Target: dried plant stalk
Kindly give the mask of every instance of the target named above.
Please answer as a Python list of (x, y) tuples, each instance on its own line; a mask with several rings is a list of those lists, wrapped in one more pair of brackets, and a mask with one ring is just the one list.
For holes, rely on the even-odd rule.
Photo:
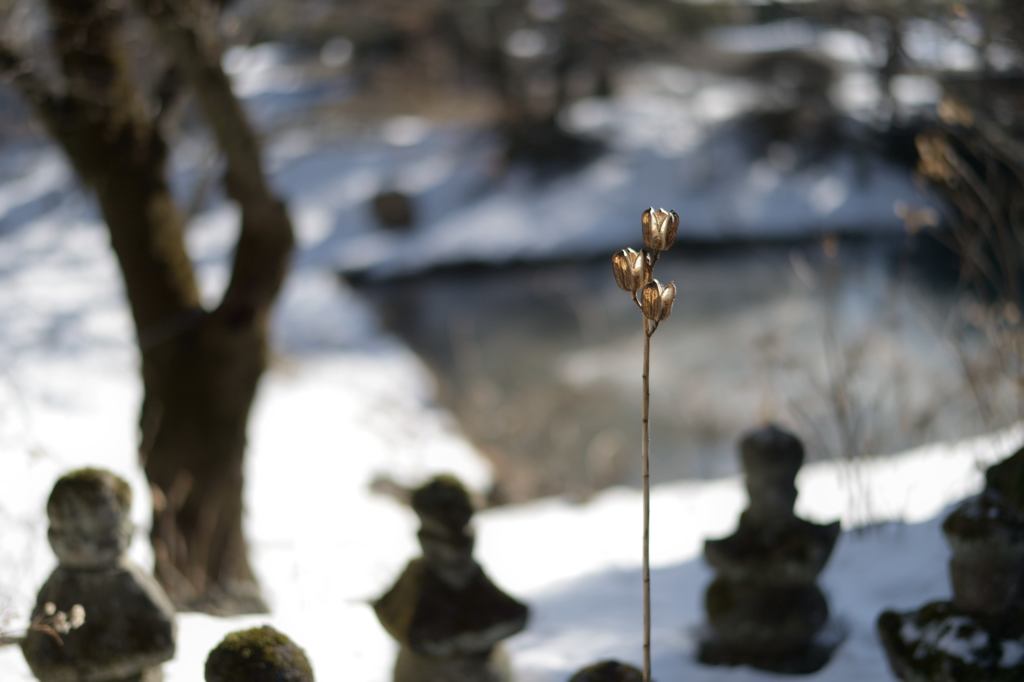
[(643, 681), (651, 681), (651, 614), (650, 581), (650, 360), (651, 338), (662, 320), (667, 319), (671, 313), (677, 290), (674, 282), (664, 285), (652, 277), (660, 252), (670, 249), (676, 239), (679, 217), (674, 211), (650, 208), (642, 214), (641, 223), (645, 250), (623, 249), (612, 256), (613, 275), (619, 287), (631, 294), (633, 302), (642, 313), (644, 343), (642, 378), (642, 423), (641, 456), (643, 508), (642, 555), (643, 659)]
[(651, 628), (649, 539), (650, 535), (650, 464), (649, 449), (650, 445), (649, 418), (650, 387), (649, 380), (651, 332), (648, 317), (643, 317), (644, 342), (642, 380), (643, 388), (642, 413), (642, 479), (643, 501), (643, 545), (642, 564), (643, 600), (643, 673), (645, 682), (649, 682), (651, 678), (651, 656), (650, 652)]

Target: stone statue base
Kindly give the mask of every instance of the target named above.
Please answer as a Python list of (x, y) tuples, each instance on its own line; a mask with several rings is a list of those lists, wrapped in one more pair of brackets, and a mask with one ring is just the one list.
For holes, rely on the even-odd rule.
[[(59, 641), (45, 633), (32, 631), (22, 646), (25, 657), (34, 674), (42, 681), (64, 679), (62, 670), (75, 668), (85, 671), (82, 678), (102, 682), (162, 682), (163, 676), (159, 662), (171, 658), (174, 650), (173, 608), (154, 579), (128, 560), (123, 560), (117, 567), (89, 571), (71, 570), (61, 567), (56, 568), (39, 592), (34, 613), (40, 613), (47, 602), (66, 608), (73, 603), (80, 603), (85, 609), (86, 625), (66, 635)], [(145, 659), (152, 659), (152, 665), (142, 664)]]
[(885, 611), (878, 620), (878, 632), (894, 674), (905, 682), (1010, 682), (1024, 680), (1024, 613), (1011, 612), (994, 619), (960, 610), (949, 602), (933, 602), (916, 611), (906, 612)]
[(719, 637), (708, 627), (700, 628), (696, 634), (698, 645), (697, 657), (699, 662), (706, 665), (727, 666), (748, 666), (770, 672), (785, 674), (812, 674), (822, 669), (830, 660), (834, 651), (846, 637), (846, 628), (840, 621), (831, 621), (807, 643), (788, 649), (774, 650), (756, 647), (752, 648), (743, 648), (734, 641), (726, 641)]
[(456, 658), (436, 658), (419, 655), (405, 647), (401, 648), (396, 661), (394, 672), (394, 682), (511, 682), (512, 678), (508, 658), (503, 648), (498, 646), (486, 654), (475, 656), (463, 656)]
[(818, 524), (802, 519), (795, 515), (796, 478), (804, 460), (804, 447), (798, 437), (775, 425), (769, 424), (747, 432), (740, 441), (740, 455), (749, 502), (733, 535), (704, 541), (704, 558), (715, 574), (705, 593), (706, 629), (699, 633), (698, 661), (713, 665), (745, 665), (776, 673), (807, 674), (823, 668), (846, 633), (838, 624), (831, 625), (827, 600), (816, 580), (826, 565), (840, 533), (840, 523)]
[(161, 669), (153, 669), (138, 675), (136, 675), (124, 678), (119, 678), (107, 680), (104, 682), (164, 682), (164, 677)]
[(885, 611), (877, 620), (877, 630), (893, 673), (904, 682), (1010, 682), (1024, 679), (1024, 451), (1024, 447), (1008, 458), (987, 469), (983, 493), (963, 501), (943, 522), (942, 531), (952, 551), (949, 568), (953, 595), (951, 600), (936, 601), (910, 612)]

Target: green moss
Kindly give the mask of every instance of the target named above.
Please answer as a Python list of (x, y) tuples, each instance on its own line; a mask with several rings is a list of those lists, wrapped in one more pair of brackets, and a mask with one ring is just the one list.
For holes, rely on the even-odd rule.
[(312, 682), (314, 678), (312, 668), (305, 652), (286, 636), (269, 625), (228, 634), (207, 658), (205, 669), (205, 682)]
[(128, 483), (123, 479), (110, 471), (103, 469), (88, 467), (71, 471), (62, 476), (55, 484), (48, 502), (48, 507), (52, 507), (56, 501), (66, 495), (71, 495), (100, 503), (105, 502), (108, 494), (112, 493), (122, 511), (129, 512), (131, 507), (132, 499), (132, 492)]

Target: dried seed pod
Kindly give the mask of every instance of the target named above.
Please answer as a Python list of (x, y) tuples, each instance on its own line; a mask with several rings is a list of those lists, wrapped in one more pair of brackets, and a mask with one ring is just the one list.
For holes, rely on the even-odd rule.
[(933, 132), (927, 132), (918, 135), (915, 139), (915, 144), (919, 155), (918, 172), (929, 179), (938, 182), (952, 183), (956, 180), (957, 174), (951, 160), (955, 155), (947, 140), (941, 133)]
[(69, 611), (69, 624), (72, 629), (76, 629), (83, 626), (86, 621), (86, 612), (84, 608), (81, 604), (74, 604)]
[(660, 322), (670, 316), (676, 295), (676, 285), (673, 281), (665, 285), (657, 280), (652, 280), (644, 286), (641, 295), (641, 308), (645, 317), (654, 322)]
[(652, 207), (644, 211), (641, 219), (644, 244), (649, 249), (653, 251), (666, 251), (675, 243), (679, 224), (679, 216), (675, 211), (661, 208), (656, 209)]
[(970, 108), (961, 101), (947, 95), (942, 98), (938, 105), (937, 109), (940, 119), (949, 125), (968, 127), (974, 126), (974, 115)]
[(648, 282), (651, 276), (650, 264), (646, 256), (643, 252), (630, 248), (626, 248), (614, 254), (612, 258), (613, 275), (619, 287), (629, 292), (634, 293)]

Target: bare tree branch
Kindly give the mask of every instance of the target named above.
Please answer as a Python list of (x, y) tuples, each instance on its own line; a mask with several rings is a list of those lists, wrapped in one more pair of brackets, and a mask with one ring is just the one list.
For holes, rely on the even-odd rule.
[(206, 0), (139, 0), (158, 32), (176, 56), (184, 75), (194, 90), (198, 103), (226, 159), (226, 191), (239, 205), (242, 212), (242, 226), (230, 281), (221, 304), (221, 311), (240, 316), (242, 322), (252, 315), (265, 316), (283, 282), (293, 244), (292, 225), (283, 204), (273, 193), (266, 180), (258, 141), (221, 65), (221, 48), (217, 31), (217, 9)]
[(49, 119), (57, 114), (66, 104), (65, 98), (49, 87), (32, 69), (27, 60), (12, 47), (0, 39), (0, 79), (8, 81), (17, 89), (42, 118)]
[[(127, 293), (140, 342), (147, 345), (161, 341), (190, 325), (199, 306), (198, 289), (183, 241), (183, 219), (174, 203), (165, 177), (166, 145), (133, 81), (120, 32), (124, 19), (122, 4), (108, 0), (48, 0), (53, 39), (52, 44), (66, 87), (60, 107), (43, 118), (53, 138), (60, 144), (81, 178), (94, 189), (110, 230), (112, 245), (124, 272)], [(139, 216), (157, 215), (161, 217), (152, 230), (140, 228)]]

